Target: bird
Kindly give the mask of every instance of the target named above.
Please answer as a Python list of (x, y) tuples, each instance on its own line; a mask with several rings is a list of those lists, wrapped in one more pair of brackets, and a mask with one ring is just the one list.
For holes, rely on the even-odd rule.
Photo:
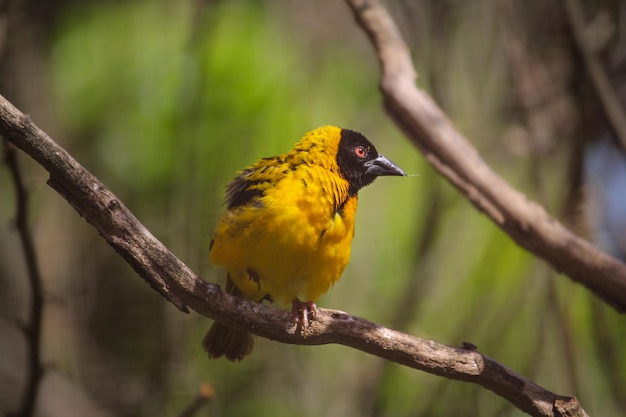
[[(374, 145), (362, 134), (355, 131), (334, 126), (323, 126), (307, 132), (288, 153), (262, 159), (238, 172), (226, 188), (225, 200), (226, 208), (216, 227), (209, 249), (211, 263), (226, 269), (226, 292), (242, 298), (258, 302), (268, 301), (287, 306), (291, 304), (294, 321), (305, 335), (310, 320), (314, 320), (317, 312), (316, 302), (341, 276), (349, 260), (354, 230), (359, 190), (370, 184), (379, 176), (407, 176), (402, 169), (377, 151)], [(224, 356), (235, 363), (252, 353), (254, 338), (247, 330), (230, 327), (215, 320), (201, 343), (211, 359)]]

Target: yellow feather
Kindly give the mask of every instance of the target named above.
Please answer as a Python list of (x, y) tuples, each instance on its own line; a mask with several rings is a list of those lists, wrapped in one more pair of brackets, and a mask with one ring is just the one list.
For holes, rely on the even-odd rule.
[[(228, 208), (219, 221), (211, 246), (210, 259), (213, 264), (224, 267), (227, 272), (227, 291), (238, 296), (257, 301), (268, 298), (282, 304), (305, 302), (306, 307), (302, 307), (299, 321), (305, 332), (310, 306), (338, 280), (349, 261), (357, 202), (357, 191), (380, 175), (406, 175), (401, 169), (378, 153), (371, 143), (359, 133), (332, 126), (324, 126), (306, 134), (289, 153), (259, 160), (256, 164), (245, 169), (228, 185), (227, 196)], [(215, 323), (202, 343), (212, 359), (225, 355), (231, 361), (241, 360), (252, 351), (253, 339), (248, 332)]]
[[(259, 199), (260, 205), (245, 205), (226, 212), (220, 221), (215, 233), (211, 256), (212, 263), (223, 266), (245, 298), (259, 300), (267, 295), (280, 304), (289, 304), (296, 298), (314, 302), (338, 280), (349, 260), (357, 201), (356, 195), (348, 200), (342, 210), (343, 217), (335, 212), (340, 204), (348, 198), (349, 183), (340, 176), (335, 157), (341, 129), (333, 127), (325, 127), (309, 133), (295, 146), (293, 151), (277, 158), (285, 162), (277, 166), (268, 165), (268, 160), (260, 160), (247, 179), (251, 182), (262, 180), (263, 176), (278, 177), (264, 186), (265, 195)], [(258, 282), (250, 278), (249, 270), (258, 273)]]

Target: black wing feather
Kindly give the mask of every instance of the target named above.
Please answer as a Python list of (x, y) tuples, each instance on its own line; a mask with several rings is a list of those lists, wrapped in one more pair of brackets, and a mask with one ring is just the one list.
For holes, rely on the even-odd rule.
[(250, 173), (255, 171), (251, 168), (245, 170), (228, 184), (225, 198), (228, 210), (251, 203), (254, 199), (263, 195), (263, 191), (257, 188), (250, 188), (250, 187), (259, 183), (258, 181), (249, 181), (247, 178)]
[(289, 165), (282, 156), (260, 159), (256, 164), (241, 171), (238, 176), (231, 181), (227, 187), (225, 201), (229, 210), (245, 205), (252, 204), (260, 204), (259, 200), (264, 194), (264, 190), (268, 188), (270, 184), (275, 184), (290, 170)]

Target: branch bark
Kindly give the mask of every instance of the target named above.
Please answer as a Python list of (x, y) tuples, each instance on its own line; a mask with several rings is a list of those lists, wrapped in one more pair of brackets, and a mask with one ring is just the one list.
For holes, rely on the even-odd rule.
[(483, 161), (476, 150), (463, 135), (456, 130), (451, 122), (428, 95), (415, 85), (416, 74), (408, 48), (392, 18), (377, 0), (346, 0), (359, 24), (368, 36), (377, 52), (382, 71), (380, 86), (387, 112), (405, 134), (421, 151), (434, 168), (515, 241), (520, 246), (550, 263), (557, 271), (566, 274), (574, 281), (583, 285), (620, 312), (626, 311), (626, 265), (604, 253), (570, 231), (547, 213), (544, 209), (510, 186)]
[(50, 173), (49, 185), (59, 192), (148, 283), (182, 311), (188, 311), (187, 306), (201, 314), (229, 325), (246, 329), (257, 335), (284, 343), (306, 345), (316, 345), (334, 343), (345, 345), (409, 367), (451, 379), (475, 383), (498, 394), (520, 409), (534, 416), (588, 416), (576, 399), (552, 393), (471, 347), (467, 349), (451, 347), (389, 329), (340, 311), (320, 309), (305, 338), (298, 333), (289, 313), (235, 297), (221, 291), (217, 285), (208, 283), (200, 279), (145, 228), (115, 195), (32, 122), (0, 95), (0, 134), (28, 154)]

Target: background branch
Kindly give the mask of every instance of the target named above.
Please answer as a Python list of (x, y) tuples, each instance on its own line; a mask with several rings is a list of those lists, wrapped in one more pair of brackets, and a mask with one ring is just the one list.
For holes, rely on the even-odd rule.
[(307, 345), (335, 343), (345, 345), (409, 367), (447, 378), (475, 383), (495, 392), (532, 416), (587, 416), (575, 398), (558, 395), (546, 390), (514, 371), (473, 349), (454, 348), (389, 329), (339, 311), (320, 309), (318, 317), (309, 330), (306, 338), (302, 338), (289, 318), (289, 313), (237, 298), (220, 291), (218, 286), (201, 280), (146, 229), (114, 194), (5, 99), (0, 96), (0, 134), (28, 154), (50, 173), (49, 184), (63, 196), (144, 279), (181, 310), (188, 311), (186, 305), (201, 314), (233, 326), (245, 328), (260, 336), (285, 343)]
[(464, 136), (458, 132), (446, 116), (425, 92), (415, 86), (416, 74), (409, 51), (399, 31), (390, 15), (376, 0), (347, 0), (357, 21), (369, 37), (377, 52), (382, 71), (380, 85), (386, 110), (411, 141), (419, 148), (435, 169), (447, 179), (479, 209), (521, 246), (550, 263), (555, 269), (585, 286), (620, 312), (626, 311), (626, 265), (599, 250), (564, 227), (541, 207), (513, 188), (491, 170)]
[(609, 77), (596, 53), (589, 44), (588, 37), (585, 32), (587, 27), (583, 7), (579, 0), (564, 0), (564, 5), (566, 10), (574, 40), (582, 58), (585, 68), (593, 85), (599, 101), (602, 105), (608, 121), (616, 136), (618, 142), (622, 150), (626, 152), (626, 116), (618, 97), (615, 93)]
[(214, 390), (212, 386), (208, 384), (202, 384), (197, 394), (192, 403), (187, 406), (177, 417), (192, 417), (198, 413), (201, 409), (201, 408), (207, 404), (214, 398), (215, 394)]
[(26, 324), (21, 327), (25, 334), (28, 348), (28, 370), (25, 391), (22, 398), (20, 410), (17, 414), (22, 417), (29, 417), (33, 415), (40, 384), (43, 374), (43, 368), (41, 360), (41, 337), (43, 302), (43, 293), (41, 276), (28, 221), (29, 205), (28, 194), (20, 170), (15, 146), (3, 139), (5, 160), (12, 177), (16, 198), (16, 207), (15, 224), (19, 235), (28, 275), (30, 298), (30, 307)]

